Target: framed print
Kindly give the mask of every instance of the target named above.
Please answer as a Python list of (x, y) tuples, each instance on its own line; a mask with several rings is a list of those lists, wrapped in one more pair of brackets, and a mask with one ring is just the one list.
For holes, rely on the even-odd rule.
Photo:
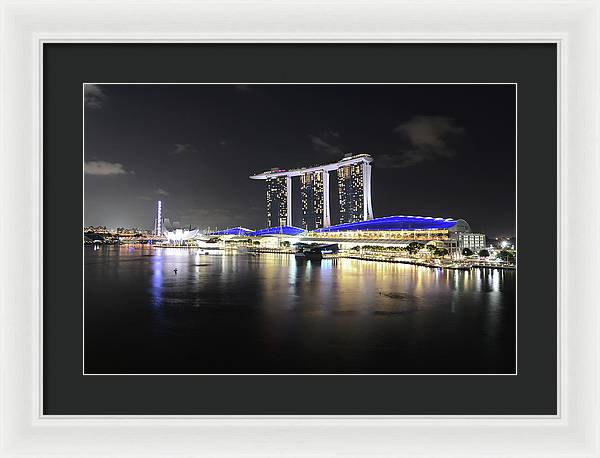
[(54, 1), (43, 5), (3, 2), (4, 51), (2, 65), (3, 211), (19, 228), (2, 225), (4, 287), (2, 291), (2, 455), (182, 455), (191, 456), (352, 454), (454, 456), (598, 456), (598, 317), (591, 274), (597, 254), (598, 214), (589, 204), (598, 193), (598, 40), (598, 2), (558, 4), (472, 2), (468, 14), (452, 4), (286, 4), (179, 3), (172, 6), (131, 2), (102, 5)]

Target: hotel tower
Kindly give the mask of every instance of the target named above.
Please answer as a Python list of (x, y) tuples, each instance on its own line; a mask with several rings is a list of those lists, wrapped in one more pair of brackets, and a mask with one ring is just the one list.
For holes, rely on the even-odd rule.
[(371, 199), (371, 167), (372, 157), (366, 153), (365, 154), (348, 155), (338, 162), (309, 167), (286, 170), (277, 168), (251, 176), (250, 179), (266, 180), (267, 227), (292, 226), (292, 177), (298, 176), (300, 180), (300, 194), (302, 210), (302, 220), (301, 225), (303, 229), (312, 230), (331, 226), (330, 207), (329, 178), (331, 172), (337, 172), (340, 218), (340, 223), (368, 220), (373, 218)]

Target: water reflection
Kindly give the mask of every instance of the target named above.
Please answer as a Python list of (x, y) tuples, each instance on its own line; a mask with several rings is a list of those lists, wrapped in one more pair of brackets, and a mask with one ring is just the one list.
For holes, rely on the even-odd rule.
[(506, 373), (514, 370), (515, 273), (494, 270), (452, 271), (399, 264), (345, 259), (329, 259), (314, 262), (277, 254), (206, 254), (200, 250), (143, 247), (107, 247), (86, 250), (86, 358), (96, 370), (110, 372), (181, 373)]
[(153, 305), (156, 307), (160, 307), (162, 302), (163, 276), (163, 254), (162, 250), (158, 250), (152, 258), (152, 293)]

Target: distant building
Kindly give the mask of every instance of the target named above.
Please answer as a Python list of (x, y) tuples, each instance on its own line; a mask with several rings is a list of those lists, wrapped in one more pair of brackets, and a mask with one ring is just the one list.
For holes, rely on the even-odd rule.
[(416, 241), (424, 244), (433, 241), (441, 243), (452, 252), (468, 248), (475, 252), (485, 248), (486, 234), (472, 233), (469, 225), (464, 219), (439, 218), (429, 217), (397, 215), (349, 223), (344, 223), (308, 232), (301, 239), (306, 242), (338, 242), (341, 249), (350, 249), (356, 246), (369, 245), (391, 246), (396, 245), (404, 246)]
[(373, 215), (371, 200), (371, 167), (372, 157), (367, 154), (348, 155), (338, 162), (287, 170), (276, 168), (251, 176), (250, 179), (266, 180), (267, 212), (267, 224), (271, 227), (282, 225), (292, 226), (292, 194), (291, 177), (300, 177), (301, 183), (301, 195), (303, 215), (302, 227), (311, 229), (330, 226), (329, 173), (337, 170), (342, 222), (351, 222), (372, 219)]
[(280, 176), (267, 179), (266, 199), (267, 211), (267, 223), (268, 227), (291, 225), (291, 178), (288, 176)]
[(249, 234), (250, 233), (254, 232), (253, 230), (237, 226), (239, 227), (229, 228), (222, 230), (210, 232), (209, 233), (208, 235), (214, 235), (218, 236), (222, 235), (227, 236), (244, 236)]
[(296, 236), (304, 233), (305, 231), (303, 229), (291, 226), (280, 226), (278, 227), (270, 227), (258, 230), (244, 234), (250, 237), (275, 236)]
[(472, 233), (468, 232), (466, 233), (456, 233), (455, 238), (456, 239), (458, 248), (463, 249), (467, 248), (471, 250), (475, 253), (481, 250), (486, 248), (486, 238), (485, 234), (477, 233)]
[[(339, 201), (340, 205), (340, 224), (368, 220), (373, 218), (370, 193), (371, 185), (371, 170), (370, 159), (341, 166), (337, 169)], [(343, 164), (345, 160), (341, 160), (338, 164)]]
[(163, 232), (163, 222), (162, 205), (162, 201), (158, 200), (160, 201), (157, 201), (157, 212), (155, 220), (154, 229), (154, 235), (159, 236), (161, 236)]
[[(371, 164), (374, 160), (370, 155), (362, 153), (353, 155), (348, 154), (337, 162), (287, 170), (278, 168), (252, 175), (251, 179), (266, 181), (268, 231), (256, 231), (248, 236), (276, 235), (280, 236), (287, 235), (299, 236), (304, 240), (312, 242), (338, 242), (345, 250), (366, 244), (387, 245), (401, 245), (416, 241), (425, 243), (434, 242), (441, 244), (454, 253), (465, 248), (478, 251), (486, 247), (485, 234), (471, 232), (469, 224), (464, 220), (458, 219), (411, 216), (391, 216), (374, 219), (371, 201)], [(302, 229), (292, 227), (291, 206), (292, 191), (291, 182), (292, 177), (300, 177), (300, 193), (302, 212)], [(329, 200), (329, 172), (337, 172), (340, 224), (331, 225)], [(285, 234), (291, 230), (294, 234)]]
[(329, 172), (321, 170), (317, 171), (304, 173), (300, 177), (300, 189), (302, 208), (302, 227), (306, 230), (312, 230), (324, 227), (329, 226), (329, 209), (325, 207), (325, 200), (328, 200), (328, 195), (329, 176)]
[(282, 226), (278, 227), (270, 227), (257, 230), (245, 235), (253, 240), (253, 245), (258, 245), (262, 248), (275, 249), (279, 249), (283, 247), (288, 248), (292, 247), (300, 241), (300, 237), (306, 232), (303, 229), (291, 226)]
[(172, 231), (166, 230), (164, 231), (164, 235), (169, 243), (180, 245), (196, 237), (199, 233), (199, 229), (194, 229), (188, 230), (180, 229), (176, 229)]
[(84, 227), (84, 232), (89, 232), (99, 234), (103, 233), (107, 234), (111, 232), (105, 227), (107, 226), (96, 226), (98, 227), (90, 226), (86, 226), (88, 227)]

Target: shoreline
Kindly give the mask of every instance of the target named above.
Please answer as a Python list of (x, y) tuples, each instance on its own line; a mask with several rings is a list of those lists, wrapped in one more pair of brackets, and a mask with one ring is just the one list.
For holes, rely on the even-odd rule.
[[(501, 265), (493, 263), (478, 261), (462, 263), (463, 262), (453, 262), (445, 264), (440, 264), (420, 259), (402, 258), (382, 258), (376, 255), (337, 254), (339, 255), (326, 255), (321, 259), (352, 259), (366, 261), (371, 261), (412, 265), (431, 268), (439, 268), (449, 270), (459, 270), (468, 271), (475, 268), (486, 269), (511, 270), (516, 272), (516, 265)], [(258, 254), (262, 253), (269, 254), (282, 254), (293, 255), (296, 253), (292, 250), (249, 248), (245, 252)], [(212, 249), (190, 246), (179, 246), (175, 245), (161, 246), (152, 245), (153, 248), (178, 248), (203, 250), (210, 253), (212, 251), (238, 251), (235, 249), (230, 250), (221, 248)]]
[(406, 258), (384, 259), (376, 257), (349, 255), (341, 255), (340, 258), (363, 260), (364, 261), (373, 261), (414, 265), (431, 268), (440, 268), (450, 270), (470, 270), (473, 268), (487, 268), (503, 270), (516, 270), (516, 266), (491, 264), (487, 264), (476, 262), (463, 264), (458, 262), (446, 264), (441, 264), (414, 259)]

